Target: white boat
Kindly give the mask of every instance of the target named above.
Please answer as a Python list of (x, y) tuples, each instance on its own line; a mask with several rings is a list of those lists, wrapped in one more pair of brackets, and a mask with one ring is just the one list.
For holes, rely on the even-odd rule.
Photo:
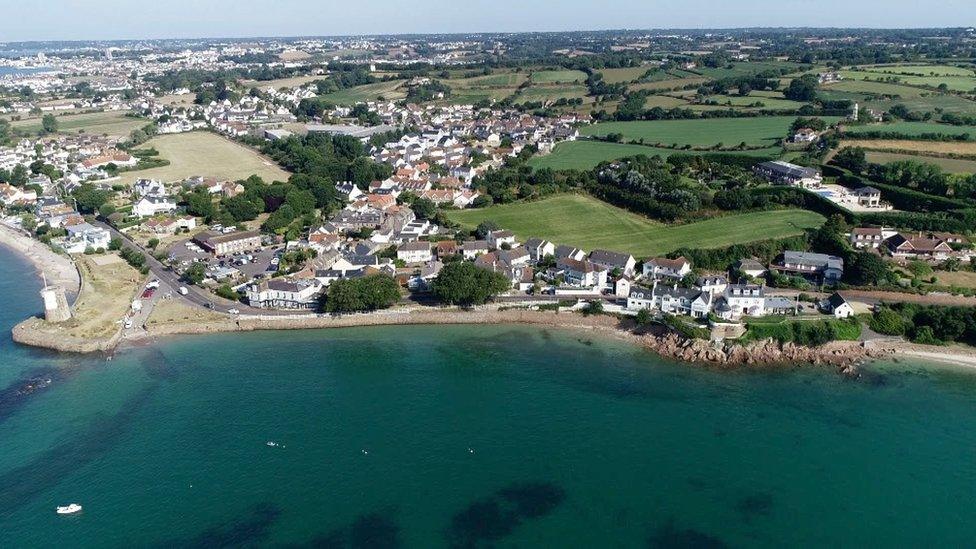
[(79, 504), (73, 503), (66, 506), (58, 506), (56, 509), (57, 514), (71, 514), (79, 512), (82, 510), (82, 506)]

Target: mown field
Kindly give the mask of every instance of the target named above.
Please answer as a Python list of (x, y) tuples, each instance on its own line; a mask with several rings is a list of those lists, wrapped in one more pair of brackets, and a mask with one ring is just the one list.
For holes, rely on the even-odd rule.
[(598, 71), (603, 75), (603, 80), (609, 84), (632, 82), (643, 76), (651, 67), (649, 66), (642, 66), (638, 67), (602, 69)]
[(897, 78), (899, 82), (912, 85), (937, 87), (944, 84), (948, 90), (966, 92), (970, 92), (976, 88), (976, 77), (971, 73), (967, 75), (929, 76), (921, 76), (905, 74), (894, 74), (888, 75), (878, 72), (878, 67), (870, 71), (839, 71), (846, 80), (876, 80), (889, 77)]
[(515, 99), (515, 103), (546, 101), (553, 101), (563, 98), (569, 99), (585, 97), (587, 93), (586, 87), (581, 85), (533, 85), (522, 90)]
[(897, 153), (878, 151), (866, 151), (866, 158), (870, 163), (885, 164), (892, 162), (908, 160), (933, 164), (940, 166), (946, 173), (961, 174), (967, 174), (976, 173), (976, 161), (963, 159), (947, 158), (914, 154)]
[[(787, 116), (770, 117), (697, 119), (663, 120), (627, 122), (612, 122), (600, 123), (583, 128), (581, 133), (585, 135), (602, 136), (612, 133), (621, 133), (625, 140), (643, 140), (649, 144), (658, 143), (704, 147), (716, 145), (720, 143), (727, 147), (731, 147), (743, 142), (750, 146), (773, 146), (778, 139), (787, 138), (787, 132), (795, 117)], [(831, 124), (839, 118), (833, 117), (822, 117)]]
[(545, 71), (539, 71), (531, 73), (531, 81), (534, 83), (546, 84), (547, 83), (563, 83), (584, 82), (586, 79), (586, 74), (581, 71), (573, 70), (547, 70)]
[(448, 211), (449, 218), (467, 227), (475, 227), (483, 220), (491, 220), (514, 232), (523, 240), (533, 237), (546, 238), (558, 244), (568, 244), (588, 250), (600, 248), (630, 253), (639, 257), (660, 255), (682, 247), (708, 248), (721, 247), (733, 244), (798, 235), (805, 229), (819, 226), (825, 219), (818, 214), (803, 210), (780, 210), (733, 215), (684, 225), (667, 226), (584, 195), (559, 195), (537, 201), (499, 205), (482, 209)]
[[(108, 111), (88, 113), (56, 115), (59, 133), (77, 133), (82, 132), (90, 134), (118, 137), (128, 136), (132, 130), (140, 128), (148, 124), (149, 120), (124, 116), (129, 111)], [(41, 117), (12, 121), (11, 126), (20, 130), (38, 134), (42, 129)]]
[(372, 101), (377, 100), (381, 97), (387, 100), (392, 100), (401, 99), (406, 96), (405, 92), (398, 89), (404, 82), (403, 80), (391, 80), (393, 81), (380, 82), (358, 86), (342, 90), (321, 96), (324, 99), (343, 105), (351, 105), (360, 102)]
[(325, 76), (319, 75), (307, 75), (271, 80), (260, 81), (256, 80), (242, 80), (241, 84), (248, 87), (256, 87), (261, 90), (265, 90), (269, 87), (276, 89), (284, 88), (292, 88), (299, 87), (314, 81), (326, 78)]
[(160, 152), (159, 157), (170, 161), (170, 165), (149, 169), (120, 173), (122, 183), (131, 185), (137, 178), (152, 178), (168, 182), (180, 180), (196, 175), (216, 177), (220, 179), (234, 180), (246, 178), (255, 173), (269, 182), (275, 180), (286, 181), (290, 174), (249, 148), (212, 133), (204, 131), (197, 131), (188, 133), (157, 136), (142, 146), (146, 148), (154, 148)]
[[(571, 169), (584, 170), (592, 168), (604, 161), (614, 160), (641, 154), (648, 156), (660, 155), (665, 158), (673, 154), (704, 154), (698, 151), (688, 151), (639, 145), (612, 143), (597, 141), (580, 140), (558, 143), (550, 154), (531, 158), (528, 163), (533, 168), (550, 168), (556, 170), (564, 170)], [(744, 151), (735, 153), (755, 156), (777, 156), (783, 151), (778, 146), (760, 149)]]

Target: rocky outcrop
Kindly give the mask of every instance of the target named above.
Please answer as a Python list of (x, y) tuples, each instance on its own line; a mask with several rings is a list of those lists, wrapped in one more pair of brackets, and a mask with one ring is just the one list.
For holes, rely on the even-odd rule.
[(780, 343), (772, 339), (743, 344), (727, 342), (719, 343), (696, 339), (687, 339), (673, 332), (661, 335), (646, 335), (641, 337), (642, 344), (665, 357), (695, 363), (703, 363), (726, 366), (741, 365), (780, 365), (807, 364), (836, 366), (847, 375), (856, 375), (856, 365), (861, 362), (888, 355), (888, 350), (864, 347), (860, 342), (838, 341), (815, 347), (806, 347), (788, 343)]
[(109, 338), (82, 338), (74, 337), (64, 333), (52, 332), (50, 326), (45, 324), (43, 319), (32, 317), (16, 325), (11, 331), (12, 339), (20, 344), (49, 349), (61, 352), (80, 353), (90, 353), (110, 351), (116, 347), (121, 339), (122, 333), (121, 328), (115, 331)]

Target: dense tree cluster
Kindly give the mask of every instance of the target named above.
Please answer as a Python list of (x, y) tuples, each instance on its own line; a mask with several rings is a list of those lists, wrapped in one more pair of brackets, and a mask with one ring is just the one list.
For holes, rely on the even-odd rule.
[(399, 300), (400, 296), (399, 286), (392, 277), (382, 274), (374, 274), (359, 278), (336, 280), (330, 284), (327, 291), (322, 294), (321, 301), (323, 310), (333, 313), (342, 313), (366, 311), (370, 311), (389, 308)]
[(927, 306), (909, 303), (897, 303), (880, 308), (874, 315), (870, 324), (872, 328), (880, 333), (891, 335), (906, 335), (911, 341), (928, 344), (940, 344), (958, 342), (976, 346), (976, 308), (956, 306), (949, 307), (937, 306)]
[(440, 302), (464, 306), (476, 305), (485, 303), (495, 295), (511, 288), (510, 281), (502, 274), (481, 268), (470, 262), (454, 262), (446, 265), (432, 282), (432, 293)]

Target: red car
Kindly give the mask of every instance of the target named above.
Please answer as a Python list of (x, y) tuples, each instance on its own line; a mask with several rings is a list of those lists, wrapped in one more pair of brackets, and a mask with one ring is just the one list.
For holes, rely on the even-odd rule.
[(152, 297), (152, 294), (153, 296), (155, 290), (152, 288), (148, 288), (143, 292), (142, 297), (147, 299)]

